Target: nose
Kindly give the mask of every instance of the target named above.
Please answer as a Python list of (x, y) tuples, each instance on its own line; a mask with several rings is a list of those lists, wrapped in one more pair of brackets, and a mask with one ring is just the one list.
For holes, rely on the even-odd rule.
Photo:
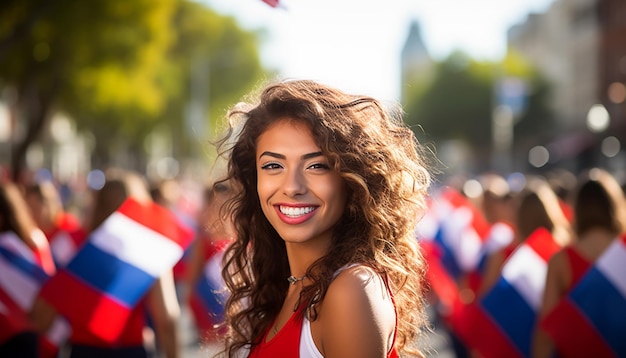
[(286, 196), (293, 197), (306, 193), (307, 187), (306, 180), (303, 174), (298, 170), (288, 170), (285, 174), (283, 185), (283, 191)]

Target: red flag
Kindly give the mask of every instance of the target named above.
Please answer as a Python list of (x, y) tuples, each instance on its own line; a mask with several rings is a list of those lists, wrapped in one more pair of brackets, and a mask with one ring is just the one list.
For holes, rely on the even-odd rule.
[(270, 6), (276, 8), (274, 7), (278, 7), (279, 3), (279, 0), (261, 0)]

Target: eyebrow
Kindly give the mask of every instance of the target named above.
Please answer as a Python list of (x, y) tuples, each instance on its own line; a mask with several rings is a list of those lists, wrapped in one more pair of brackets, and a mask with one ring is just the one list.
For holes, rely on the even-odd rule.
[[(260, 158), (264, 156), (268, 156), (279, 159), (286, 159), (286, 156), (282, 154), (277, 153), (268, 151), (265, 151), (259, 155), (259, 159)], [(317, 152), (314, 152), (305, 154), (300, 157), (304, 160), (320, 156), (324, 154), (320, 151)]]

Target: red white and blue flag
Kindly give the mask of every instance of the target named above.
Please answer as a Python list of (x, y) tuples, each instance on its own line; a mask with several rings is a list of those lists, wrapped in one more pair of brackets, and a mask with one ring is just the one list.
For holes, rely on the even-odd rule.
[(214, 242), (208, 243), (205, 254), (206, 259), (201, 276), (195, 286), (191, 296), (189, 304), (194, 316), (201, 340), (209, 342), (219, 339), (220, 331), (219, 324), (224, 321), (224, 306), (228, 296), (227, 289), (222, 277), (222, 261), (224, 253), (230, 241), (228, 240), (221, 240)]
[(50, 249), (57, 267), (62, 267), (66, 266), (79, 250), (86, 237), (86, 233), (81, 229), (71, 230), (73, 231), (58, 230), (50, 240)]
[(84, 329), (106, 342), (116, 342), (123, 330), (132, 310), (153, 284), (162, 274), (173, 267), (193, 238), (193, 234), (179, 224), (177, 220), (170, 211), (152, 202), (143, 204), (132, 199), (128, 199), (95, 230), (91, 233), (87, 241), (66, 267), (44, 284), (39, 296), (47, 301), (77, 329)]
[(494, 287), (489, 290), (486, 295), (473, 305), (469, 305), (464, 313), (467, 325), (461, 335), (468, 345), (475, 349), (485, 358), (496, 357), (530, 357), (531, 344), (537, 313), (541, 304), (544, 289), (547, 270), (547, 263), (550, 257), (561, 248), (546, 229), (540, 228), (530, 235), (511, 255), (503, 265), (501, 277)]
[(565, 356), (626, 357), (626, 237), (616, 240), (601, 256), (563, 300), (541, 321), (541, 326), (551, 337), (559, 353)]
[[(0, 289), (0, 343), (16, 334), (33, 329), (28, 318), (28, 313), (41, 286), (48, 280), (49, 276), (37, 261), (34, 254), (23, 241), (12, 232), (5, 232), (0, 234)], [(40, 340), (40, 353), (42, 357), (54, 356), (60, 347), (68, 338), (71, 330), (67, 322), (60, 317), (54, 321), (53, 325)]]
[(465, 273), (476, 269), (482, 257), (483, 245), (491, 227), (477, 208), (459, 192), (451, 188), (445, 188), (442, 192), (433, 198), (427, 214), (420, 222), (416, 230), (418, 238), (421, 242), (430, 241), (437, 246), (440, 255), (439, 259), (451, 276), (456, 279)]

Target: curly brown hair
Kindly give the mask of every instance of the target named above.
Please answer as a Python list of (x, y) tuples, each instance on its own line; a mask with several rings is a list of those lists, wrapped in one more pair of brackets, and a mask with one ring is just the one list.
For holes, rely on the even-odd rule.
[[(259, 344), (266, 330), (280, 310), (288, 289), (286, 278), (290, 273), (284, 242), (262, 213), (257, 192), (256, 153), (257, 138), (277, 119), (289, 117), (308, 125), (316, 142), (334, 170), (342, 176), (348, 191), (346, 208), (334, 231), (330, 250), (307, 270), (306, 275), (312, 283), (303, 289), (299, 300), (308, 306), (310, 319), (315, 320), (317, 316), (315, 306), (323, 300), (336, 271), (346, 265), (353, 263), (366, 265), (387, 278), (394, 297), (398, 319), (396, 346), (398, 351), (423, 356), (415, 344), (427, 321), (425, 315), (425, 264), (414, 234), (414, 227), (426, 208), (426, 198), (431, 179), (424, 148), (419, 144), (412, 130), (403, 123), (400, 111), (389, 109), (372, 97), (350, 95), (336, 89), (308, 80), (290, 80), (271, 84), (263, 90), (257, 105), (239, 104), (228, 113), (229, 132), (221, 143), (219, 152), (230, 157), (228, 168), (229, 178), (240, 184), (240, 190), (228, 204), (228, 212), (232, 213), (237, 232), (237, 239), (229, 248), (225, 256), (223, 276), (231, 294), (226, 306), (228, 332), (226, 354), (234, 357), (241, 348)], [(237, 139), (232, 143), (233, 132)]]

